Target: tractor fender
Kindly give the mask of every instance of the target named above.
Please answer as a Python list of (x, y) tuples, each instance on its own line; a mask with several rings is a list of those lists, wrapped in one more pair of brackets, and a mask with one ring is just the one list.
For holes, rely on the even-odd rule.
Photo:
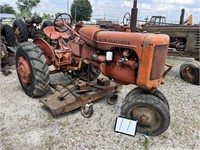
[(33, 44), (34, 42), (38, 47), (39, 45), (39, 47), (43, 52), (48, 62), (48, 65), (54, 64), (52, 63), (56, 60), (54, 50), (53, 49), (44, 39), (40, 38), (37, 38), (33, 40)]

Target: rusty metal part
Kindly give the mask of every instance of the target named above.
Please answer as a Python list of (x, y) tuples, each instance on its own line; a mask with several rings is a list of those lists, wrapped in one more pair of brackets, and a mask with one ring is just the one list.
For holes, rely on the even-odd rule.
[(22, 56), (18, 59), (17, 71), (19, 74), (21, 81), (21, 82), (25, 87), (29, 86), (31, 82), (31, 77), (32, 79), (31, 74), (31, 70), (28, 60)]
[(86, 104), (91, 103), (103, 97), (112, 93), (115, 93), (120, 85), (117, 84), (112, 81), (110, 81), (110, 85), (106, 86), (102, 85), (99, 85), (96, 80), (95, 82), (92, 82), (89, 88), (92, 90), (85, 92), (87, 93), (78, 92), (80, 91), (75, 84), (75, 83), (69, 85), (64, 88), (66, 90), (63, 92), (62, 93), (57, 91), (56, 93), (45, 99), (41, 100), (41, 101), (44, 105), (45, 106), (50, 109), (52, 113), (56, 116), (62, 113), (65, 113), (71, 111), (80, 107)]
[(98, 78), (97, 80), (97, 84), (105, 86), (109, 86), (110, 84), (110, 80), (107, 78)]
[(164, 65), (168, 67), (168, 68), (163, 74), (163, 78), (165, 78), (165, 77), (173, 67), (173, 66), (166, 64)]
[(88, 86), (87, 82), (80, 80), (76, 83), (76, 84), (78, 88), (78, 90), (86, 90), (86, 89)]
[(57, 32), (53, 26), (49, 26), (43, 29), (44, 32), (50, 39), (55, 40), (61, 37), (65, 39), (69, 38), (69, 35), (67, 33), (63, 32)]

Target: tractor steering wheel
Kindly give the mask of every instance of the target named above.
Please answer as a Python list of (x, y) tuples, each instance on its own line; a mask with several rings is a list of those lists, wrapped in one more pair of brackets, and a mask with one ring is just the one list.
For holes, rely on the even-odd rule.
[(123, 18), (123, 25), (130, 25), (131, 16), (130, 13), (127, 12), (127, 14), (126, 12)]
[(69, 29), (64, 25), (64, 23), (70, 25), (72, 24), (72, 19), (70, 15), (66, 13), (61, 13), (63, 14), (60, 14), (55, 18), (54, 23), (54, 27), (56, 31), (61, 32), (65, 32)]

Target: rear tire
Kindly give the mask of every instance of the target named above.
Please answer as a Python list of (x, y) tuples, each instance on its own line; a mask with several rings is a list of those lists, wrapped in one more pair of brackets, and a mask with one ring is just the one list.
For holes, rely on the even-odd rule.
[(192, 83), (190, 84), (200, 85), (200, 80), (199, 75), (200, 69), (200, 65), (197, 64), (197, 62), (185, 62), (185, 63), (181, 65), (179, 73), (180, 73), (181, 78), (187, 82)]
[(151, 136), (155, 136), (159, 135), (163, 133), (167, 130), (170, 123), (170, 116), (169, 111), (165, 103), (162, 101), (157, 97), (153, 95), (141, 94), (135, 94), (125, 98), (124, 103), (121, 108), (121, 116), (130, 119), (134, 120), (138, 120), (137, 132), (143, 134)]
[(7, 25), (3, 25), (2, 34), (2, 36), (4, 36), (7, 43), (6, 45), (9, 46), (14, 47), (15, 45), (15, 35), (13, 31), (13, 28), (11, 26)]
[[(40, 51), (39, 47), (34, 44), (30, 42), (24, 42), (26, 43), (21, 43), (18, 48), (16, 54), (16, 67), (19, 80), (22, 87), (24, 91), (28, 96), (33, 97), (39, 97), (43, 95), (48, 91), (49, 87), (50, 80), (49, 69), (47, 61), (41, 50)], [(30, 72), (30, 74), (25, 74), (26, 72)], [(19, 60), (23, 60), (22, 62)]]
[(22, 20), (18, 19), (14, 21), (13, 24), (13, 28), (15, 35), (17, 44), (28, 41), (28, 31), (26, 25)]

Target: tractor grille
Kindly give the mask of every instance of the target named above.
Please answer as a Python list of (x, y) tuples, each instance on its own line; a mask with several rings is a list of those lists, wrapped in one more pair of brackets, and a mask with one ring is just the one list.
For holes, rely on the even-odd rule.
[(150, 80), (154, 80), (158, 79), (162, 76), (163, 72), (166, 59), (168, 50), (168, 46), (166, 45), (156, 45), (154, 49), (153, 59), (151, 71)]

